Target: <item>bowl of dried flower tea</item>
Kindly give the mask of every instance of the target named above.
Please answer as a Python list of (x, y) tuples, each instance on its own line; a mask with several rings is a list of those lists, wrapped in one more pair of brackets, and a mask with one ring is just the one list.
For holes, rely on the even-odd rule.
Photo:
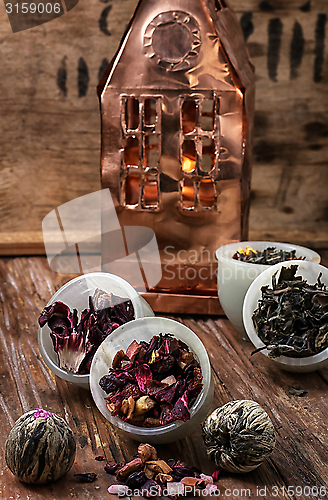
[(40, 353), (45, 363), (51, 371), (61, 378), (89, 390), (89, 376), (92, 359), (97, 349), (104, 339), (119, 327), (129, 321), (146, 316), (154, 316), (153, 312), (148, 304), (128, 282), (117, 276), (102, 272), (96, 272), (80, 276), (68, 282), (55, 293), (41, 313), (39, 319), (38, 342)]
[(93, 398), (99, 410), (111, 423), (138, 441), (157, 444), (175, 441), (189, 434), (204, 420), (211, 406), (213, 395), (213, 384), (210, 363), (205, 347), (195, 333), (183, 324), (167, 318), (157, 317), (145, 317), (124, 324), (107, 337), (98, 349), (93, 359), (90, 374), (90, 387)]
[(251, 284), (246, 294), (243, 309), (243, 318), (247, 335), (255, 347), (254, 356), (259, 352), (270, 358), (277, 366), (288, 371), (301, 372), (311, 372), (322, 368), (328, 364), (328, 269), (321, 265), (306, 261), (293, 260), (289, 262), (279, 263), (264, 271)]
[(293, 244), (265, 241), (244, 241), (242, 242), (237, 242), (222, 246), (216, 251), (216, 256), (218, 260), (218, 275), (217, 282), (219, 299), (222, 307), (226, 315), (238, 331), (243, 340), (248, 340), (243, 323), (242, 311), (244, 298), (250, 284), (265, 270), (280, 262), (287, 261), (294, 259), (310, 261), (320, 263), (321, 258), (319, 254), (310, 249)]

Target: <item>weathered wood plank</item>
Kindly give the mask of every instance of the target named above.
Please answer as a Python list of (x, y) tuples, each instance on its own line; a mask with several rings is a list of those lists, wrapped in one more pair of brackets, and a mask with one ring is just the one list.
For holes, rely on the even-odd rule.
[[(2, 424), (0, 431), (0, 441), (2, 449), (12, 424), (25, 410), (41, 406), (62, 416), (72, 428), (77, 440), (77, 457), (72, 470), (56, 483), (46, 486), (25, 485), (16, 480), (6, 467), (2, 453), (0, 457), (0, 497), (7, 500), (11, 497), (23, 500), (60, 500), (70, 498), (110, 498), (106, 488), (116, 480), (103, 471), (104, 462), (95, 461), (96, 455), (105, 455), (107, 460), (124, 461), (129, 460), (137, 450), (137, 443), (124, 436), (104, 419), (95, 406), (89, 393), (54, 376), (44, 365), (38, 352), (36, 336), (38, 314), (50, 297), (69, 277), (50, 272), (46, 258), (0, 259), (0, 416)], [(251, 357), (252, 345), (240, 340), (238, 335), (227, 319), (189, 318), (177, 318), (194, 330), (203, 342), (209, 354), (214, 376), (215, 394), (212, 409), (234, 399), (253, 399), (261, 404), (271, 416), (277, 432), (277, 446), (270, 459), (254, 472), (242, 475), (222, 474), (218, 484), (223, 498), (231, 497), (242, 500), (251, 497), (259, 497), (259, 491), (266, 487), (267, 498), (278, 487), (278, 498), (295, 499), (293, 495), (287, 493), (287, 486), (328, 487), (326, 469), (328, 444), (326, 431), (328, 403), (326, 397), (328, 378), (328, 370), (306, 375), (286, 373), (276, 368), (261, 354)], [(197, 466), (209, 473), (214, 470), (214, 464), (207, 459), (200, 428), (192, 436), (166, 446), (159, 446), (159, 454), (164, 458), (179, 458)], [(96, 472), (99, 476), (95, 483), (85, 485), (77, 482), (73, 474), (82, 472)], [(290, 387), (304, 388), (308, 393), (301, 398), (288, 394)], [(310, 495), (306, 498), (322, 498)]]

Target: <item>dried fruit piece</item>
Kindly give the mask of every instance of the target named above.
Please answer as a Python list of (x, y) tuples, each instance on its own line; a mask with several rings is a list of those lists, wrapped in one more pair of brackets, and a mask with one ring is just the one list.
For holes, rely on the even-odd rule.
[(123, 480), (133, 473), (133, 472), (140, 471), (143, 469), (143, 463), (141, 459), (140, 458), (136, 458), (129, 462), (119, 469), (118, 468), (116, 476), (118, 480)]
[(133, 415), (134, 417), (140, 415), (141, 415), (147, 412), (155, 406), (155, 403), (149, 396), (145, 395), (139, 398), (135, 403), (135, 407)]
[(155, 448), (151, 445), (147, 443), (140, 443), (138, 447), (138, 453), (142, 461), (142, 462), (146, 462), (150, 460), (157, 460), (157, 452)]
[(166, 483), (174, 481), (171, 475), (162, 473), (160, 473), (156, 475), (155, 480), (157, 482), (161, 485), (166, 485)]
[[(212, 477), (204, 474), (196, 467), (188, 467), (186, 463), (172, 459), (165, 461), (161, 459), (157, 459), (157, 452), (154, 447), (146, 443), (141, 443), (138, 447), (138, 457), (121, 468), (117, 475), (118, 479), (125, 482), (124, 486), (134, 490), (136, 496), (143, 496), (147, 498), (155, 497), (161, 495), (166, 489), (169, 498), (174, 499), (179, 494), (196, 492), (202, 490), (197, 496), (205, 496), (214, 494), (217, 490), (217, 486), (213, 484)], [(113, 485), (108, 492), (123, 495), (128, 490), (121, 490)], [(142, 462), (142, 470), (133, 471), (137, 460)], [(154, 460), (146, 460), (150, 457), (154, 457)], [(137, 467), (140, 467), (140, 462), (137, 462)]]
[(123, 484), (113, 484), (108, 488), (108, 492), (111, 494), (115, 494), (121, 496), (126, 496), (128, 493), (129, 487)]
[(163, 460), (150, 460), (152, 461), (147, 461), (146, 464), (147, 467), (151, 466), (155, 466), (159, 468), (160, 469), (159, 472), (161, 472), (165, 474), (172, 472), (172, 470), (170, 466)]
[[(126, 352), (126, 356), (131, 360), (132, 363), (134, 361), (142, 346), (136, 341), (134, 340), (130, 345), (127, 350)], [(114, 366), (113, 367), (114, 369)]]
[(123, 350), (119, 350), (115, 355), (112, 363), (112, 367), (115, 369), (117, 368), (121, 368), (122, 360), (127, 357)]

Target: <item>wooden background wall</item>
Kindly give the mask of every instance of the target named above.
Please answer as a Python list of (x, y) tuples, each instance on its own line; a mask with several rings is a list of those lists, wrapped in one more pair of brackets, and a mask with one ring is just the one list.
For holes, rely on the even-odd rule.
[[(75, 8), (60, 18), (26, 31), (12, 33), (3, 1), (0, 5), (0, 254), (44, 253), (41, 229), (42, 218), (50, 211), (65, 202), (99, 189), (100, 139), (100, 124), (96, 86), (106, 64), (111, 59), (138, 0), (81, 0)], [(250, 238), (299, 242), (317, 248), (328, 247), (328, 40), (328, 0), (229, 0), (241, 21), (257, 76), (254, 158), (250, 228)]]

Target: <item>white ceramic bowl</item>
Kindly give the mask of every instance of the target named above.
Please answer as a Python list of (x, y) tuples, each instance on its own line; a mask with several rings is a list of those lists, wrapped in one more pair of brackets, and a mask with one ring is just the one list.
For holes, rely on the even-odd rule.
[[(55, 293), (48, 303), (47, 306), (57, 301), (63, 302), (70, 307), (70, 309), (76, 308), (80, 316), (82, 310), (89, 307), (89, 296), (92, 295), (97, 288), (109, 293), (113, 293), (123, 298), (130, 299), (133, 305), (136, 319), (146, 316), (154, 316), (154, 313), (148, 304), (128, 282), (117, 276), (108, 273), (100, 272), (94, 272), (80, 276), (68, 282)], [(38, 334), (38, 343), (40, 352), (43, 360), (50, 370), (58, 376), (83, 388), (89, 389), (89, 375), (81, 375), (70, 373), (58, 367), (58, 357), (54, 350), (49, 328), (46, 324), (43, 328), (39, 327)]]
[(217, 284), (220, 303), (226, 315), (238, 331), (244, 340), (248, 340), (243, 324), (242, 311), (244, 298), (248, 288), (257, 276), (261, 274), (264, 270), (273, 267), (271, 266), (244, 262), (233, 259), (233, 256), (240, 247), (244, 249), (249, 246), (256, 250), (261, 251), (269, 247), (275, 247), (287, 251), (296, 250), (296, 257), (305, 257), (306, 261), (310, 261), (319, 263), (321, 259), (320, 255), (313, 251), (307, 248), (292, 244), (266, 241), (243, 241), (229, 244), (221, 247), (217, 250), (216, 255), (218, 262), (218, 275)]
[[(258, 305), (258, 301), (261, 297), (261, 287), (267, 285), (272, 286), (272, 277), (274, 273), (279, 272), (282, 266), (288, 267), (291, 265), (298, 265), (298, 269), (296, 274), (306, 279), (309, 284), (315, 284), (319, 274), (322, 273), (321, 281), (328, 287), (328, 269), (321, 265), (312, 262), (292, 260), (284, 263), (277, 264), (264, 271), (253, 282), (250, 286), (246, 294), (243, 307), (243, 318), (247, 335), (256, 348), (263, 348), (265, 345), (259, 338), (253, 325), (252, 316)], [(276, 358), (268, 358), (274, 363), (281, 368), (288, 371), (299, 372), (311, 372), (322, 368), (328, 364), (328, 347), (321, 352), (312, 356), (300, 358), (295, 358), (284, 356), (280, 356)], [(261, 353), (268, 356), (269, 352), (266, 348)]]
[[(101, 344), (94, 356), (90, 372), (90, 387), (93, 398), (98, 408), (108, 421), (126, 433), (135, 440), (155, 444), (165, 443), (179, 440), (194, 431), (205, 418), (210, 408), (213, 397), (213, 383), (210, 364), (206, 349), (195, 333), (181, 323), (167, 318), (157, 317), (150, 317), (134, 320), (119, 327)], [(161, 427), (151, 428), (139, 427), (128, 423), (116, 416), (112, 416), (107, 408), (105, 399), (107, 395), (99, 385), (99, 380), (108, 373), (109, 369), (112, 365), (112, 361), (117, 351), (121, 349), (126, 350), (133, 340), (149, 342), (153, 336), (161, 333), (170, 333), (187, 344), (200, 364), (203, 376), (203, 388), (190, 410), (191, 419), (185, 422), (176, 421)]]

